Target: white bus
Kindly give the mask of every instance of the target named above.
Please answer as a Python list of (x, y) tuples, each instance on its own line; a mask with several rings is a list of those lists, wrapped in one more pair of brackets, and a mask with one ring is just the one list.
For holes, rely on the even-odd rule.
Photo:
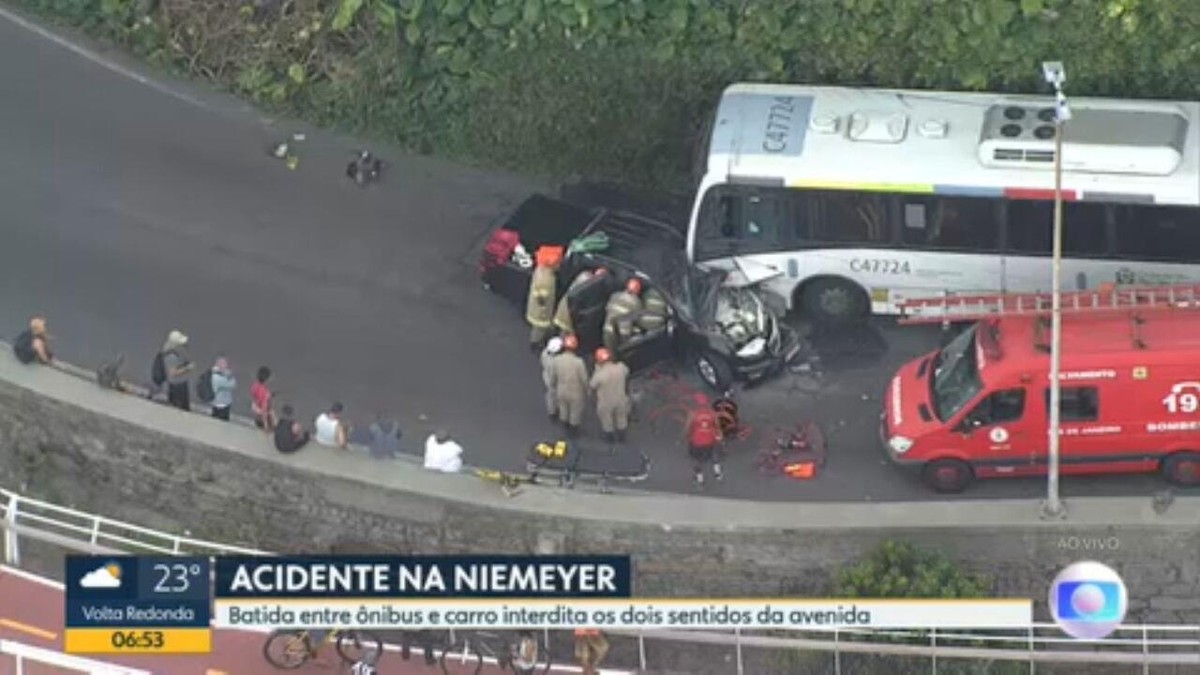
[[(751, 84), (734, 84), (723, 93), (708, 139), (707, 162), (690, 218), (687, 255), (702, 266), (727, 268), (744, 281), (758, 281), (816, 320), (835, 321), (873, 313), (894, 314), (904, 299), (950, 294), (1046, 291), (1050, 290), (1054, 183), (1054, 97)], [(1063, 138), (1064, 290), (1092, 288), (1105, 283), (1155, 284), (1200, 282), (1200, 103), (1074, 98)]]

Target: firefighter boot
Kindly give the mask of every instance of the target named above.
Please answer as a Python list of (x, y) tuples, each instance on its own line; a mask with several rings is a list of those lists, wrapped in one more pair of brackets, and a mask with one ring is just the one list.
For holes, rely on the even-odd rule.
[(616, 433), (616, 440), (621, 443), (626, 442), (626, 429), (619, 429)]

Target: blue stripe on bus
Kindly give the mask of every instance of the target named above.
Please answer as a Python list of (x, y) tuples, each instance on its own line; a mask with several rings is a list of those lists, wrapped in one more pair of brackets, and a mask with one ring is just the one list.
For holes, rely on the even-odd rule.
[(934, 184), (934, 194), (976, 197), (1004, 197), (1004, 188), (980, 187)]

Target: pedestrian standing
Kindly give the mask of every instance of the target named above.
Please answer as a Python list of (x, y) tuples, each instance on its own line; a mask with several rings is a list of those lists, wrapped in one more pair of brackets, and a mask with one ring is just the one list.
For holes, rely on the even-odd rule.
[(168, 402), (173, 406), (185, 411), (190, 410), (189, 376), (194, 367), (188, 356), (187, 348), (189, 340), (188, 336), (177, 330), (172, 330), (156, 357), (152, 369), (152, 381), (157, 386), (166, 385)]
[(349, 429), (343, 419), (344, 406), (339, 402), (335, 402), (328, 411), (322, 413), (315, 419), (315, 437), (318, 444), (341, 449), (346, 449), (348, 445)]
[(212, 417), (226, 421), (230, 420), (234, 392), (237, 385), (237, 381), (230, 368), (227, 358), (221, 357), (215, 361), (210, 377), (212, 389), (211, 413)]
[(693, 461), (695, 486), (703, 487), (705, 468), (711, 462), (714, 479), (720, 482), (723, 478), (721, 463), (721, 443), (723, 439), (718, 418), (707, 397), (701, 394), (695, 397), (697, 408), (690, 413), (685, 427), (690, 459)]
[(540, 247), (536, 254), (536, 266), (532, 275), (527, 300), (526, 319), (530, 326), (530, 348), (535, 354), (540, 351), (552, 331), (557, 285), (557, 267), (561, 259), (561, 249), (553, 247)]
[(255, 379), (250, 388), (251, 404), (255, 425), (269, 434), (273, 432), (277, 422), (273, 406), (273, 392), (267, 384), (273, 374), (268, 366), (260, 366), (257, 371)]
[(589, 383), (587, 369), (581, 357), (576, 353), (578, 342), (575, 335), (569, 334), (563, 340), (563, 351), (553, 358), (554, 377), (559, 419), (566, 427), (568, 437), (578, 437), (589, 390)]
[(596, 350), (595, 355), (596, 366), (590, 381), (590, 387), (596, 397), (597, 410), (602, 431), (606, 440), (610, 442), (625, 440), (625, 435), (628, 425), (630, 402), (627, 391), (629, 371), (627, 364), (615, 361), (607, 348), (601, 347)]
[(274, 443), (277, 450), (282, 453), (289, 454), (296, 452), (310, 440), (310, 434), (295, 419), (295, 412), (291, 405), (284, 405), (281, 410), (281, 416), (274, 430)]
[(554, 358), (562, 351), (563, 343), (562, 338), (553, 337), (548, 342), (540, 358), (542, 370), (542, 377), (545, 389), (545, 402), (548, 415), (553, 420), (558, 418), (558, 403), (555, 382)]
[(21, 363), (28, 364), (36, 362), (43, 364), (48, 364), (54, 359), (49, 345), (50, 337), (47, 332), (45, 319), (41, 317), (33, 317), (29, 323), (29, 328), (19, 334), (13, 344), (14, 355)]

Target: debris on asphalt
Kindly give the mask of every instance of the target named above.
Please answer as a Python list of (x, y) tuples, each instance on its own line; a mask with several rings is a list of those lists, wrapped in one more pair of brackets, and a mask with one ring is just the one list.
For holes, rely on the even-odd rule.
[(346, 175), (356, 182), (361, 188), (369, 184), (378, 180), (384, 167), (382, 161), (376, 157), (368, 150), (364, 149), (359, 152), (355, 159), (348, 164), (346, 170)]
[[(299, 163), (299, 158), (292, 143), (287, 140), (282, 140), (275, 144), (270, 151), (271, 156), (277, 159), (284, 160), (285, 164), (289, 170), (296, 170)], [(302, 142), (306, 140), (306, 135), (302, 133), (293, 133), (289, 140), (296, 143)]]
[(1166, 490), (1154, 494), (1152, 504), (1155, 513), (1160, 515), (1166, 512), (1174, 502), (1174, 492), (1171, 490)]

